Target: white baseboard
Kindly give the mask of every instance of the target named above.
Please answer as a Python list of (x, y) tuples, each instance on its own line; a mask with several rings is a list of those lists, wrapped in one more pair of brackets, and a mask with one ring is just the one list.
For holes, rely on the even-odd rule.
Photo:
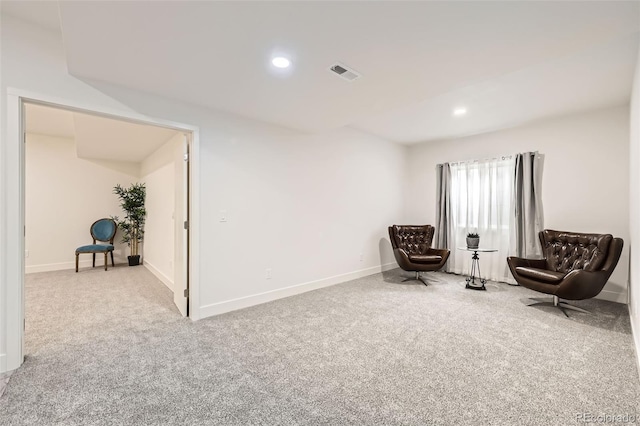
[(0, 354), (0, 374), (6, 373), (7, 371), (7, 358), (6, 354)]
[(630, 310), (630, 319), (632, 335), (635, 347), (635, 351), (638, 375), (640, 380), (640, 330), (634, 328), (635, 318), (631, 313), (631, 308)]
[[(35, 265), (31, 265), (25, 266), (25, 273), (27, 274), (31, 273), (46, 272), (62, 270), (75, 269), (75, 259), (74, 261), (57, 263)], [(89, 257), (88, 259), (80, 260), (79, 263), (79, 268), (90, 267), (92, 266), (92, 259)], [(99, 256), (96, 256), (96, 268), (100, 267), (104, 268), (103, 258), (99, 258)], [(111, 267), (111, 259), (109, 259), (109, 267)]]
[(598, 299), (614, 302), (625, 304), (628, 304), (628, 292), (616, 292), (608, 290), (603, 290), (594, 298)]
[(173, 291), (173, 280), (168, 277), (164, 274), (156, 267), (147, 260), (143, 264), (147, 269), (172, 291)]
[(348, 281), (389, 270), (397, 268), (397, 264), (394, 262), (339, 275), (270, 291), (244, 297), (207, 305), (200, 307), (200, 318), (204, 318), (225, 313), (276, 300), (304, 293), (310, 291), (342, 283)]

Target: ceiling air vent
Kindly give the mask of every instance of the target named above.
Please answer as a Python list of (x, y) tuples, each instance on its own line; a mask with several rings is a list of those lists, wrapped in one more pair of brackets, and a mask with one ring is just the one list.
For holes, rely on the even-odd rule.
[(336, 63), (329, 68), (331, 72), (348, 81), (353, 81), (361, 77), (359, 73), (352, 69), (340, 63)]

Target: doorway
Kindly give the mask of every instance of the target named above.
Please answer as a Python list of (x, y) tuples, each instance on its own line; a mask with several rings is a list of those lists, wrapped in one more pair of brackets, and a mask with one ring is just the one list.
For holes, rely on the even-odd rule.
[(192, 196), (197, 178), (191, 163), (197, 159), (198, 145), (198, 129), (193, 127), (140, 116), (134, 113), (93, 110), (62, 102), (51, 102), (45, 99), (34, 97), (23, 97), (10, 93), (8, 105), (8, 134), (7, 155), (16, 159), (15, 166), (7, 167), (6, 199), (18, 201), (11, 207), (7, 206), (6, 216), (7, 230), (5, 236), (7, 245), (12, 245), (19, 250), (5, 257), (6, 297), (6, 326), (7, 357), (0, 367), (0, 371), (8, 371), (16, 368), (23, 362), (24, 348), (24, 290), (26, 255), (33, 256), (34, 251), (25, 252), (25, 236), (28, 232), (25, 228), (25, 147), (26, 137), (25, 120), (28, 107), (46, 107), (68, 112), (146, 126), (154, 126), (174, 131), (181, 136), (180, 147), (180, 160), (184, 167), (174, 170), (174, 176), (182, 175), (184, 186), (180, 185), (181, 191), (176, 190), (176, 204), (183, 206), (174, 212), (175, 223), (180, 225), (181, 233), (175, 228), (174, 263), (176, 259), (185, 260), (183, 265), (175, 264), (174, 284), (182, 286), (181, 292), (173, 288), (174, 302), (183, 315), (197, 319), (197, 310), (191, 309), (195, 304), (193, 296), (197, 287), (197, 274), (192, 273), (194, 253), (197, 256), (197, 250), (191, 250), (195, 240), (189, 236), (198, 227), (191, 214), (196, 197)]

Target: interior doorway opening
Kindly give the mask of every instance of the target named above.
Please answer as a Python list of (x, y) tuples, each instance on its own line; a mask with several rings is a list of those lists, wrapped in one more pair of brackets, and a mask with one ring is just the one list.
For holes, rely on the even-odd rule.
[[(90, 245), (89, 225), (102, 218), (122, 217), (121, 203), (112, 192), (116, 185), (124, 188), (141, 183), (146, 190), (145, 217), (141, 262), (174, 293), (174, 302), (183, 316), (188, 316), (188, 253), (189, 147), (191, 136), (189, 132), (142, 123), (126, 121), (89, 112), (72, 111), (31, 102), (24, 103), (25, 189), (25, 273), (70, 269), (66, 254), (85, 242)], [(127, 260), (127, 249), (136, 246), (136, 241), (122, 244), (123, 229), (117, 229), (112, 252), (120, 265)], [(90, 264), (95, 267), (95, 257), (81, 254), (80, 274)], [(54, 227), (51, 223), (51, 216), (56, 218)], [(54, 241), (57, 249), (51, 250)]]
[[(179, 275), (184, 286), (181, 292), (171, 289), (176, 297), (174, 301), (183, 315), (198, 319), (197, 302), (197, 273), (192, 272), (193, 259), (198, 256), (198, 251), (190, 249), (197, 241), (189, 235), (197, 229), (197, 214), (194, 220), (191, 213), (198, 210), (191, 205), (197, 202), (197, 197), (192, 196), (198, 181), (197, 176), (197, 168), (189, 165), (197, 158), (198, 148), (198, 128), (160, 119), (151, 118), (131, 112), (109, 109), (93, 110), (77, 103), (30, 94), (11, 89), (8, 95), (7, 110), (8, 124), (7, 128), (5, 198), (7, 205), (5, 216), (5, 247), (13, 247), (13, 253), (4, 257), (4, 269), (6, 296), (4, 303), (6, 308), (2, 319), (5, 323), (6, 356), (0, 359), (0, 372), (14, 370), (24, 361), (25, 287), (25, 278), (26, 268), (27, 255), (34, 256), (36, 252), (26, 247), (25, 171), (27, 132), (26, 126), (27, 110), (30, 106), (47, 107), (58, 110), (129, 123), (157, 127), (174, 131), (182, 136), (180, 159), (185, 166), (180, 172), (186, 179), (181, 203), (184, 207), (183, 218), (176, 214), (173, 220), (181, 219), (180, 227), (183, 244), (176, 251), (184, 252), (184, 264)], [(113, 167), (116, 161), (93, 159), (90, 161), (102, 167)], [(89, 239), (89, 224), (80, 224)], [(85, 176), (77, 176), (77, 182), (90, 180)], [(174, 240), (178, 240), (175, 226)], [(182, 302), (182, 306), (178, 304), (178, 299)], [(51, 250), (58, 250), (55, 245)], [(174, 177), (178, 174), (174, 169)], [(54, 224), (56, 218), (51, 218)], [(65, 265), (56, 265), (60, 268)]]

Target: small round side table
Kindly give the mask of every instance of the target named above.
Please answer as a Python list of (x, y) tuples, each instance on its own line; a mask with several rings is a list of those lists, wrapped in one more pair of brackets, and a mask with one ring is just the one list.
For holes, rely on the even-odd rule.
[[(472, 261), (471, 272), (469, 276), (465, 278), (466, 284), (465, 288), (469, 289), (478, 290), (486, 290), (485, 285), (486, 280), (481, 277), (479, 262), (479, 258), (478, 253), (481, 252), (486, 253), (493, 252), (497, 252), (497, 249), (489, 248), (476, 248), (458, 247), (458, 250), (473, 252), (472, 257)], [(476, 270), (477, 272), (477, 277), (479, 284), (476, 284)]]

